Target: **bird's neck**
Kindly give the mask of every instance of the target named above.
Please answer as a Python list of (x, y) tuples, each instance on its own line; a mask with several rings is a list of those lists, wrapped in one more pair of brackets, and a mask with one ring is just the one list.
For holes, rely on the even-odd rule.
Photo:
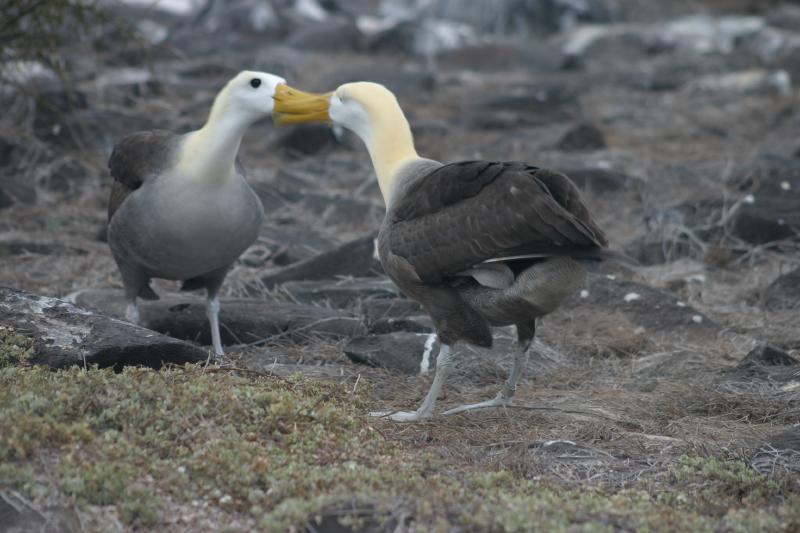
[(225, 100), (218, 97), (213, 106), (208, 119), (203, 127), (188, 134), (183, 145), (179, 166), (180, 173), (188, 179), (195, 181), (199, 180), (211, 183), (220, 183), (235, 177), (235, 162), (243, 136), (252, 122), (240, 112), (227, 106)]
[(362, 135), (370, 155), (377, 177), (380, 189), (386, 205), (390, 204), (399, 168), (409, 162), (419, 158), (414, 146), (414, 140), (407, 120), (399, 106), (396, 108), (382, 109), (378, 116), (373, 116), (369, 130), (366, 135)]

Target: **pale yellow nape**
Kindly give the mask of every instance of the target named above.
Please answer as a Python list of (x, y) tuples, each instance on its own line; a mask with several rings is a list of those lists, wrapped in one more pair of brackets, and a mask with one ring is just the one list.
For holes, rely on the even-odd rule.
[(236, 177), (235, 161), (243, 135), (249, 124), (241, 119), (241, 115), (231, 112), (230, 94), (233, 87), (243, 84), (245, 80), (259, 73), (244, 70), (228, 82), (216, 96), (206, 122), (201, 128), (186, 135), (179, 152), (175, 165), (174, 180), (197, 182), (220, 183)]
[(336, 92), (340, 97), (352, 99), (360, 103), (368, 113), (370, 122), (369, 138), (363, 139), (369, 151), (385, 203), (389, 204), (394, 185), (399, 176), (398, 170), (411, 160), (419, 159), (409, 124), (394, 94), (382, 85), (370, 82), (357, 82), (341, 85)]

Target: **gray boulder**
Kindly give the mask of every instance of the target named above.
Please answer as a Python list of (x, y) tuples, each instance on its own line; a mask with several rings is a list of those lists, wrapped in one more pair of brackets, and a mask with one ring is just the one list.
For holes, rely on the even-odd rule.
[(8, 288), (0, 288), (0, 323), (32, 339), (33, 343), (31, 353), (25, 359), (26, 363), (61, 368), (77, 365), (86, 366), (96, 364), (102, 367), (132, 365), (143, 365), (158, 368), (167, 363), (180, 364), (207, 360), (208, 352), (200, 347), (127, 322), (99, 314), (60, 299), (35, 295)]

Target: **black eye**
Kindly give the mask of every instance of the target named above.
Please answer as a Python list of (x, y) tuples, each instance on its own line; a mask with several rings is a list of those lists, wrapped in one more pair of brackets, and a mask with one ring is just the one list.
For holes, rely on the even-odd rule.
[(261, 80), (258, 78), (253, 78), (255, 79), (251, 79), (250, 82), (251, 87), (256, 88), (258, 88), (261, 84)]

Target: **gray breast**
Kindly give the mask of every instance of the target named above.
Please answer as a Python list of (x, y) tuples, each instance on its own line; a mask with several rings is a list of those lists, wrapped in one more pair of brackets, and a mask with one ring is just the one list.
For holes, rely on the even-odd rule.
[(241, 253), (255, 241), (263, 216), (263, 210), (260, 200), (243, 178), (237, 176), (217, 183), (199, 183), (186, 186), (174, 180), (162, 179), (148, 180), (126, 200), (112, 219), (109, 229), (109, 242), (115, 254), (146, 269), (151, 276), (169, 279), (186, 279), (199, 276), (232, 264)]

